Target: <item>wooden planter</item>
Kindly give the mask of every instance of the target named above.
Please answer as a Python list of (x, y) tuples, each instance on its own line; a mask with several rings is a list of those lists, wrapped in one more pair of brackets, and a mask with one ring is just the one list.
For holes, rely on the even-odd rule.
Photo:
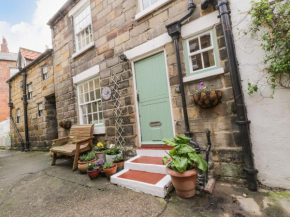
[(65, 129), (70, 129), (71, 127), (71, 121), (61, 121), (59, 124), (59, 126)]
[(220, 102), (222, 98), (222, 93), (220, 90), (216, 90), (214, 91), (210, 91), (199, 93), (193, 94), (192, 96), (192, 100), (195, 104), (204, 109), (209, 109), (214, 107), (218, 105)]

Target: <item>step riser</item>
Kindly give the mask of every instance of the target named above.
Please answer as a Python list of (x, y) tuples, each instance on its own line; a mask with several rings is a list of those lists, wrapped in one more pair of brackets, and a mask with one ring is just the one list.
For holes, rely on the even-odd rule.
[(147, 164), (137, 163), (133, 163), (129, 161), (130, 162), (125, 162), (124, 168), (127, 169), (141, 171), (149, 172), (154, 173), (166, 174), (166, 167), (161, 165)]
[(140, 149), (138, 150), (137, 151), (137, 155), (141, 156), (145, 156), (160, 157), (168, 156), (167, 153), (168, 152), (170, 151), (168, 150), (155, 150), (151, 149), (153, 150), (148, 149), (150, 150), (144, 149)]

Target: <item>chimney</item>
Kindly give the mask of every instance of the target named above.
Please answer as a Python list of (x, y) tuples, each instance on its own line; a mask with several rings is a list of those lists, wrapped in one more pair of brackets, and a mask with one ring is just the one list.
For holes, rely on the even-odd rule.
[(2, 41), (1, 48), (1, 52), (6, 53), (10, 52), (9, 51), (7, 42), (5, 38), (3, 36)]

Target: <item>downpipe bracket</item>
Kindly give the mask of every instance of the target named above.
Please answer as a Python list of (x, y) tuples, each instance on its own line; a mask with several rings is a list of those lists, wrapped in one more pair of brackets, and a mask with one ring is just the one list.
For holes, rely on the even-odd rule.
[(251, 121), (249, 120), (245, 120), (247, 121), (236, 121), (235, 123), (239, 125), (246, 125), (251, 123)]
[(252, 175), (259, 173), (258, 172), (258, 170), (256, 169), (249, 169), (245, 167), (243, 168), (246, 173)]

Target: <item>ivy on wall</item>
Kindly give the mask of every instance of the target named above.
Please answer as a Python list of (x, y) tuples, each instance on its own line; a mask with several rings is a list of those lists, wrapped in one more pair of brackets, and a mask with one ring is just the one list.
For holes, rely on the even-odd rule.
[[(290, 0), (278, 1), (260, 0), (251, 2), (252, 6), (248, 14), (252, 17), (252, 22), (249, 29), (242, 32), (246, 35), (250, 33), (252, 38), (258, 38), (261, 42), (261, 47), (265, 52), (264, 63), (265, 67), (267, 84), (271, 87), (272, 91), (270, 97), (273, 98), (276, 89), (279, 84), (285, 88), (290, 88)], [(248, 94), (251, 95), (259, 90), (261, 79), (253, 83), (249, 81), (248, 84)]]

